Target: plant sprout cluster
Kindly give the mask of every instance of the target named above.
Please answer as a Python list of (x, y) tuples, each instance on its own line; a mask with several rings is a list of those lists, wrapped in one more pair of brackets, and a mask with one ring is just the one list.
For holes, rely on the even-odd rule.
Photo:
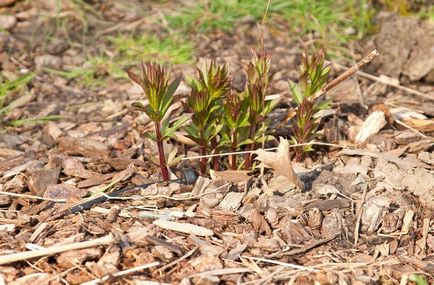
[[(188, 114), (181, 116), (171, 125), (167, 113), (173, 101), (174, 94), (182, 79), (179, 77), (170, 82), (170, 72), (160, 64), (151, 62), (143, 63), (141, 75), (128, 71), (128, 77), (143, 88), (148, 104), (137, 102), (132, 105), (146, 113), (153, 122), (155, 127), (155, 133), (147, 133), (148, 137), (157, 142), (161, 171), (164, 181), (170, 178), (163, 146), (163, 142), (168, 139), (174, 137), (176, 131), (183, 130), (188, 138), (196, 144), (202, 157), (199, 162), (199, 169), (204, 175), (209, 167), (215, 170), (220, 170), (222, 166), (232, 170), (243, 168), (247, 170), (253, 169), (253, 151), (268, 140), (273, 139), (269, 126), (269, 114), (276, 105), (278, 100), (267, 100), (266, 96), (270, 80), (270, 66), (271, 56), (264, 49), (257, 51), (252, 51), (253, 55), (245, 69), (247, 80), (243, 92), (238, 92), (231, 88), (231, 81), (226, 64), (218, 64), (214, 61), (201, 68), (197, 67), (197, 76), (188, 83), (192, 90), (183, 105)], [(293, 83), (289, 84), (294, 101), (296, 105), (293, 126), (294, 132), (290, 140), (294, 143), (308, 143), (317, 136), (319, 121), (317, 113), (328, 105), (318, 101), (314, 95), (325, 86), (330, 68), (324, 64), (324, 54), (321, 50), (309, 57), (306, 52), (302, 56), (302, 63), (300, 67), (300, 76), (298, 84)], [(206, 155), (219, 153), (243, 151), (248, 151), (243, 158), (232, 153), (227, 160), (214, 155), (210, 160)], [(295, 148), (295, 158), (300, 161), (307, 152), (313, 150), (311, 145)]]

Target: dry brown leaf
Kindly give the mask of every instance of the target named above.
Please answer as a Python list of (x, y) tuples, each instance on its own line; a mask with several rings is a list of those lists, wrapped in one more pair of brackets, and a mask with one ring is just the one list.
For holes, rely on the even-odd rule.
[(303, 184), (295, 173), (292, 166), (290, 156), (289, 147), (289, 143), (287, 139), (280, 138), (280, 142), (278, 147), (277, 152), (271, 152), (261, 149), (255, 150), (257, 155), (256, 159), (262, 162), (261, 165), (271, 168), (275, 171), (276, 174), (283, 176), (287, 178), (289, 182), (296, 186), (300, 189), (304, 189)]

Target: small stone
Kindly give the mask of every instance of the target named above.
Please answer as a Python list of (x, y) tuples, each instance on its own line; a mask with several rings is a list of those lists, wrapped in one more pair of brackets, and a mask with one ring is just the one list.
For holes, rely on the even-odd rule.
[(47, 54), (43, 54), (45, 55), (37, 56), (34, 60), (36, 65), (36, 69), (40, 71), (45, 67), (52, 68), (60, 68), (61, 64), (61, 59), (60, 57)]
[(17, 20), (15, 16), (11, 15), (0, 15), (0, 29), (9, 30), (13, 28), (17, 24)]
[(65, 41), (59, 40), (55, 40), (46, 47), (46, 51), (51, 54), (56, 55), (54, 54), (59, 54), (63, 52), (69, 48), (69, 44)]
[(349, 27), (345, 29), (344, 32), (346, 35), (355, 35), (357, 33), (356, 29), (352, 27)]

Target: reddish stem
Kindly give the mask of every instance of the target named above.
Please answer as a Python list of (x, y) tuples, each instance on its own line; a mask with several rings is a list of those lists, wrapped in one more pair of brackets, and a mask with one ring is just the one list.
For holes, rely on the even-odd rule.
[(155, 122), (155, 128), (156, 132), (157, 144), (159, 156), (160, 165), (161, 171), (163, 178), (164, 181), (168, 181), (170, 177), (169, 178), (169, 174), (165, 157), (163, 143), (162, 136), (160, 128), (160, 122)]
[(298, 149), (294, 152), (296, 153), (295, 157), (295, 161), (297, 162), (301, 162), (302, 161), (303, 153), (303, 149), (301, 148), (302, 149)]
[[(250, 170), (252, 165), (252, 155), (251, 153), (247, 153), (245, 156), (245, 164), (244, 166), (245, 170)], [(254, 140), (255, 129), (256, 129), (254, 124), (251, 124), (249, 129), (248, 138), (252, 139), (253, 142)], [(255, 145), (254, 141), (252, 144), (248, 145), (247, 150), (250, 151), (254, 150), (255, 146)], [(256, 118), (255, 120), (251, 120), (255, 123), (256, 123)]]
[[(214, 156), (212, 159), (213, 163), (213, 170), (218, 171), (220, 170), (220, 163), (219, 158), (218, 156)], [(214, 154), (218, 154), (218, 150), (216, 149), (217, 145), (217, 140), (215, 136), (211, 141), (211, 146), (214, 151)]]
[[(202, 174), (206, 174), (207, 164), (207, 158), (205, 157), (200, 159), (199, 166)], [(206, 146), (201, 146), (200, 151), (200, 155), (206, 155)]]
[[(230, 155), (230, 166), (231, 170), (236, 170), (237, 168), (237, 159), (235, 154), (231, 154), (233, 155)], [(237, 149), (237, 131), (235, 130), (232, 135), (232, 152), (235, 152)]]

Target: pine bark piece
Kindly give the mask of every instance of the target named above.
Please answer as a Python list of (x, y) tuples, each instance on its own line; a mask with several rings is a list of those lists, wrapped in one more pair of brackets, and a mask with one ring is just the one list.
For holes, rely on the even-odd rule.
[(98, 141), (92, 139), (84, 138), (62, 137), (59, 140), (59, 147), (60, 151), (71, 155), (76, 154), (81, 155), (85, 157), (105, 157), (109, 156), (110, 152), (106, 145)]
[(75, 158), (66, 158), (63, 162), (63, 171), (67, 176), (80, 177), (78, 178), (88, 179), (97, 175), (99, 174), (95, 172), (85, 169), (84, 165), (83, 164), (79, 159)]
[(31, 172), (29, 176), (28, 185), (29, 191), (34, 195), (40, 196), (44, 195), (45, 192), (48, 186), (57, 184), (57, 182), (59, 178), (60, 172), (60, 168), (55, 168), (57, 169), (37, 169)]
[(78, 182), (76, 186), (78, 187), (76, 188), (87, 188), (103, 184), (113, 178), (116, 173), (112, 172), (114, 173), (102, 174), (97, 174), (85, 180)]
[(225, 210), (230, 210), (234, 211), (238, 209), (241, 205), (242, 201), (246, 195), (246, 192), (230, 192), (226, 194), (226, 195), (223, 199), (219, 204), (219, 208), (220, 207)]
[(63, 183), (65, 184), (49, 185), (47, 188), (44, 194), (45, 199), (46, 198), (57, 199), (65, 199), (69, 202), (74, 202), (85, 196), (88, 192), (88, 190), (84, 189), (79, 189), (72, 185)]

